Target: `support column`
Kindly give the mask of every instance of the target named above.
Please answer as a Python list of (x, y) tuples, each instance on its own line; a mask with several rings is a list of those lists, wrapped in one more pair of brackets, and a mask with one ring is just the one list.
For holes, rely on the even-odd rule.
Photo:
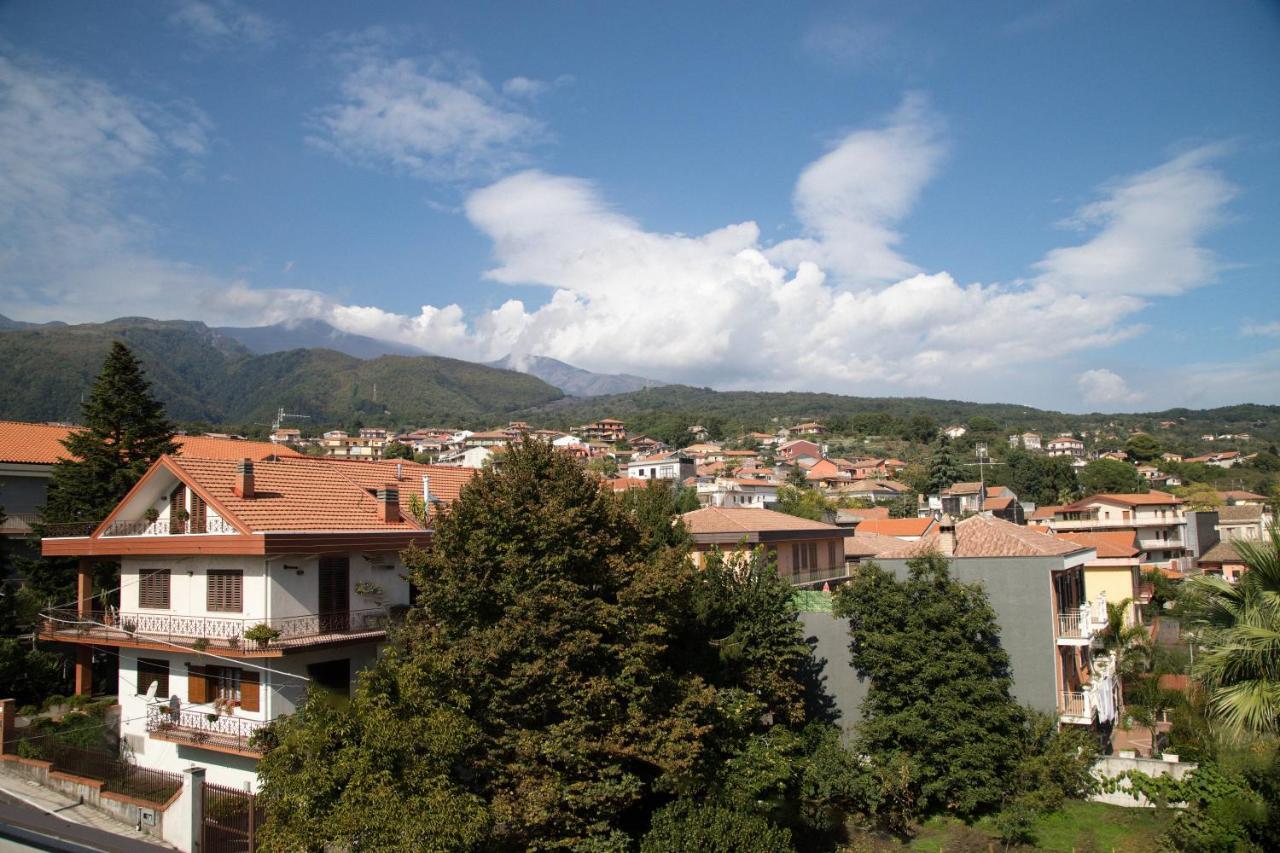
[(165, 812), (163, 820), (163, 839), (176, 849), (189, 853), (200, 850), (203, 821), (203, 791), (205, 768), (195, 766), (183, 770), (184, 784), (179, 796)]
[(0, 753), (10, 753), (14, 751), (15, 747), (16, 707), (16, 701), (12, 698), (0, 700)]
[(77, 586), (77, 612), (79, 616), (84, 617), (89, 616), (92, 612), (93, 561), (88, 558), (80, 558), (78, 567)]
[(91, 695), (92, 685), (92, 647), (87, 645), (81, 645), (77, 647), (75, 669), (75, 694), (87, 696)]

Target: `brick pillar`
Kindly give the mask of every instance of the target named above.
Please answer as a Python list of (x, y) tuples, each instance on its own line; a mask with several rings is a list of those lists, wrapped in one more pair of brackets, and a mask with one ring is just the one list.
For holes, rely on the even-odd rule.
[(92, 589), (93, 577), (91, 560), (87, 558), (81, 558), (79, 561), (77, 581), (77, 612), (82, 618), (92, 612)]
[(91, 695), (92, 685), (92, 647), (87, 645), (77, 646), (75, 669), (75, 694), (87, 696)]
[(14, 750), (16, 715), (16, 701), (12, 698), (0, 700), (0, 753), (8, 754)]

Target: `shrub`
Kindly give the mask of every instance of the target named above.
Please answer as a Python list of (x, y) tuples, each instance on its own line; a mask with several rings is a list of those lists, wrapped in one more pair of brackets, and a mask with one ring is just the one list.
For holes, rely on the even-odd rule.
[(674, 853), (679, 850), (694, 853), (774, 853), (794, 849), (790, 831), (773, 825), (765, 818), (739, 808), (730, 809), (715, 803), (695, 803), (680, 799), (655, 812), (650, 829), (641, 842), (641, 853)]

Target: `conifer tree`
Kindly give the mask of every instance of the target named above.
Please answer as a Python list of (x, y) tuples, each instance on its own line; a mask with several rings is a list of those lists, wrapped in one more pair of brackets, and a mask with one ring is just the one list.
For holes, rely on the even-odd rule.
[(930, 494), (937, 494), (965, 478), (964, 470), (954, 458), (949, 441), (944, 435), (939, 440), (938, 445), (933, 453), (929, 470), (928, 488)]
[(75, 431), (62, 441), (68, 456), (55, 465), (46, 504), (41, 514), (42, 523), (93, 522), (103, 519), (160, 455), (176, 452), (173, 427), (166, 417), (163, 407), (153, 396), (142, 366), (126, 346), (118, 341), (113, 344), (82, 408), (83, 429)]

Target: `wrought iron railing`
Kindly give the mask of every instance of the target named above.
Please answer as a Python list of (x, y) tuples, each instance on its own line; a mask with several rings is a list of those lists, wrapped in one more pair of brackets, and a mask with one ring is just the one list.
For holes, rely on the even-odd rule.
[(163, 519), (153, 520), (114, 521), (104, 532), (103, 536), (156, 536), (202, 534), (211, 534), (218, 535), (235, 534), (239, 532), (234, 526), (220, 517), (211, 516), (201, 522), (194, 519), (189, 519), (184, 521)]
[[(46, 610), (45, 634), (91, 641), (154, 640), (195, 648), (214, 648), (220, 650), (250, 650), (304, 645), (315, 638), (330, 635), (376, 633), (386, 630), (390, 620), (390, 608), (386, 606), (359, 610), (268, 618), (231, 618), (146, 612), (97, 612), (81, 614), (72, 608)], [(244, 639), (245, 632), (261, 624), (278, 632), (278, 636), (262, 643)]]
[(255, 720), (234, 716), (194, 710), (173, 711), (167, 705), (150, 706), (147, 711), (146, 730), (165, 739), (180, 741), (198, 746), (207, 745), (261, 754), (261, 750), (254, 741), (254, 735), (268, 725), (265, 721)]
[(127, 795), (162, 807), (182, 788), (183, 778), (181, 774), (138, 766), (116, 754), (100, 750), (79, 747), (52, 739), (20, 741), (21, 752), (26, 755), (50, 761), (54, 770), (102, 781), (102, 790)]

